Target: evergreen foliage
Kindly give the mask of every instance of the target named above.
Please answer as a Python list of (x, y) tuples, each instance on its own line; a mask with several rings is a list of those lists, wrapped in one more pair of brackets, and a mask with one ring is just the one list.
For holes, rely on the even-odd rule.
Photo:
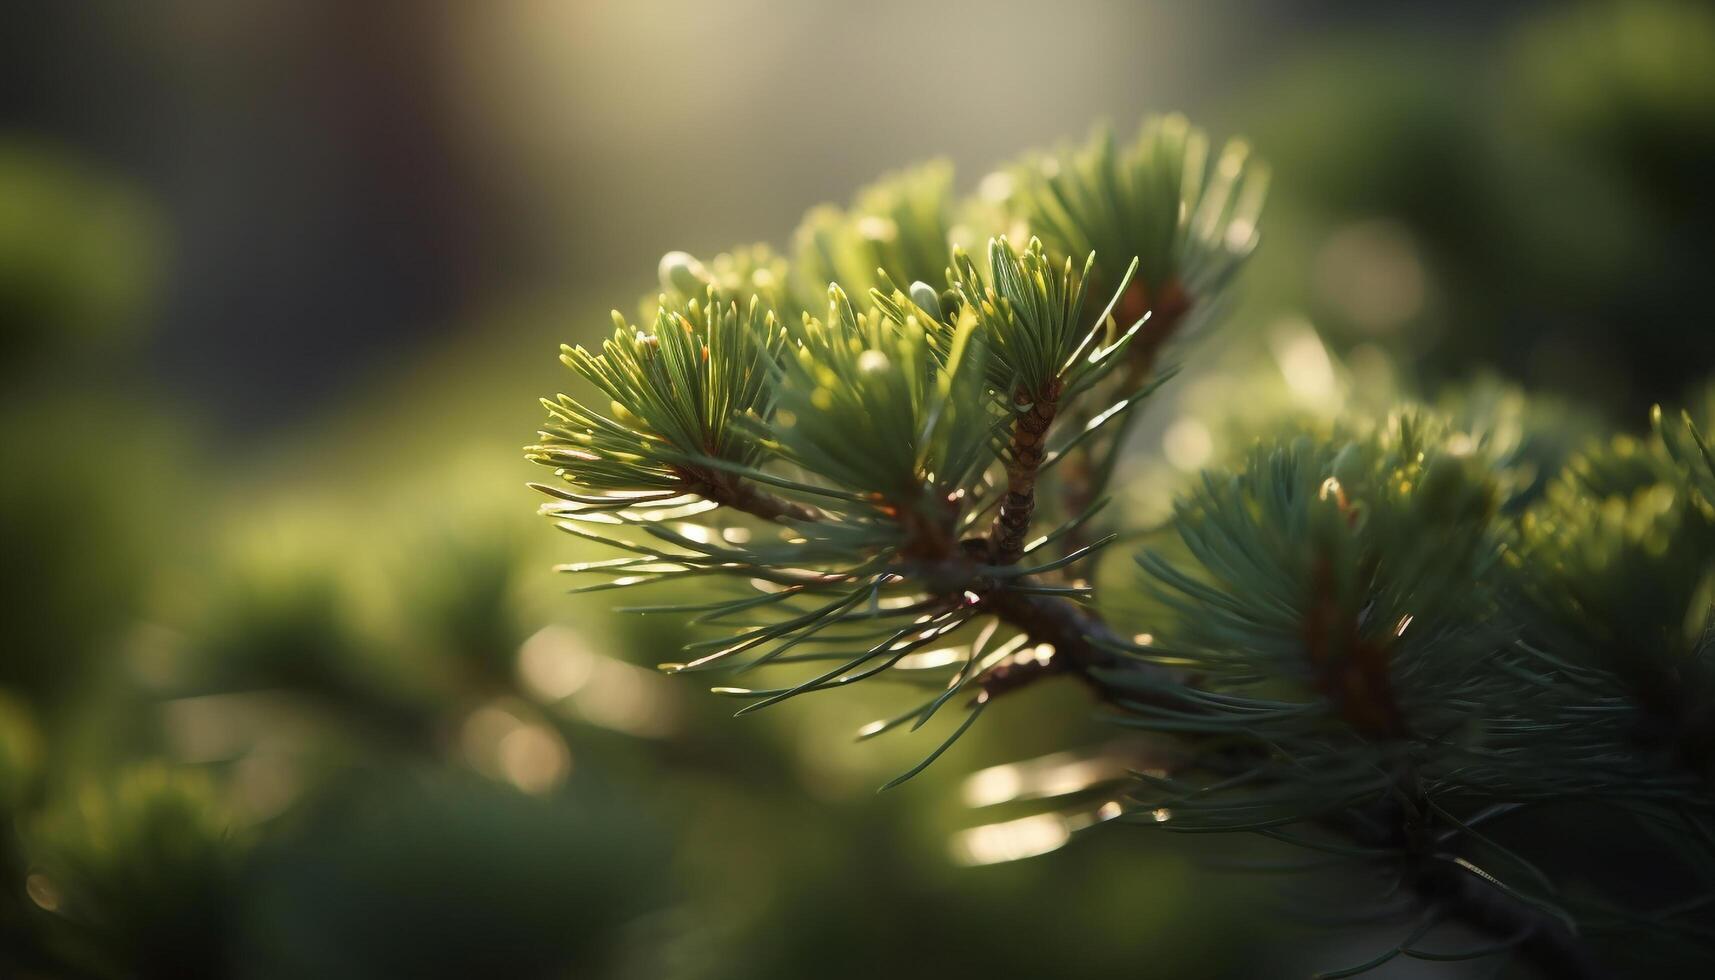
[(229, 830), (230, 817), (218, 803), (213, 785), (205, 776), (151, 766), (123, 774), (110, 785), (84, 786), (61, 811), (46, 813), (28, 840), (37, 871), (30, 881), (36, 905), (55, 915), (49, 941), (59, 945), (65, 958), (102, 977), (150, 976), (221, 977), (235, 968), (221, 942), (206, 942), (202, 936), (230, 937), (237, 908), (234, 898), (247, 844)]
[[(715, 687), (755, 711), (803, 694), (889, 677), (928, 688), (928, 697), (859, 734), (925, 726), (945, 707), (964, 715), (895, 786), (933, 762), (1002, 697), (1053, 675), (1080, 678), (1115, 723), (1160, 738), (1174, 764), (1146, 774), (1096, 815), (1184, 833), (1256, 833), (1343, 859), (1386, 879), (1389, 911), (1407, 916), (1398, 944), (1333, 976), (1353, 975), (1401, 956), (1435, 961), (1511, 957), (1549, 976), (1603, 976), (1608, 937), (1648, 936), (1707, 950), (1715, 888), (1715, 470), (1705, 419), (1659, 412), (1653, 434), (1585, 446), (1576, 416), (1530, 411), (1491, 388), (1387, 415), (1275, 430), (1232, 464), (1207, 471), (1181, 496), (1166, 530), (1138, 549), (1136, 578), (1094, 587), (1094, 562), (1127, 532), (1103, 507), (1128, 450), (1127, 433), (1171, 371), (1161, 361), (1169, 341), (1219, 313), (1257, 238), (1268, 172), (1238, 140), (1219, 151), (1181, 116), (1150, 118), (1129, 145), (1101, 131), (1087, 144), (1003, 168), (999, 201), (955, 197), (950, 169), (937, 163), (886, 178), (845, 209), (817, 209), (796, 235), (791, 264), (757, 247), (710, 260), (670, 253), (649, 333), (615, 315), (615, 336), (598, 351), (569, 348), (563, 359), (598, 395), (547, 399), (550, 420), (529, 457), (555, 470), (544, 511), (569, 533), (616, 549), (621, 557), (563, 566), (599, 590), (675, 585), (667, 602), (627, 607), (681, 617), (705, 631), (668, 671), (779, 672), (779, 684)], [(1654, 843), (1656, 858), (1689, 866), (1670, 898), (1648, 908), (1602, 887), (1560, 849), (1529, 839), (1534, 820), (1592, 808)], [(1110, 596), (1139, 597), (1144, 618), (1128, 622)]]
[(946, 265), (949, 242), (956, 217), (952, 165), (945, 161), (933, 161), (886, 176), (859, 192), (848, 210), (825, 205), (809, 211), (794, 236), (792, 284), (801, 307), (813, 310), (830, 282), (839, 282), (853, 295), (864, 296), (881, 282), (880, 272), (898, 282), (939, 281)]

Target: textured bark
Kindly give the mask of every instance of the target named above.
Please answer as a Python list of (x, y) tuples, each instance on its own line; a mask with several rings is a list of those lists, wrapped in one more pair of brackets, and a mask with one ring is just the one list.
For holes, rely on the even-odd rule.
[(1035, 644), (1047, 644), (1053, 648), (1052, 655), (1044, 659), (1024, 657), (997, 664), (978, 679), (977, 686), (991, 698), (1025, 686), (1047, 676), (1065, 674), (1083, 678), (1100, 695), (1102, 691), (1089, 672), (1094, 668), (1119, 666), (1120, 655), (1099, 645), (1099, 641), (1118, 639), (1107, 625), (1092, 613), (1066, 599), (1023, 594), (1004, 590), (994, 593), (988, 600), (994, 613), (1002, 620), (1025, 634)]
[(780, 497), (734, 475), (716, 471), (685, 471), (682, 475), (688, 487), (707, 499), (768, 521), (783, 521), (814, 522), (824, 519), (824, 513), (814, 506)]
[(1060, 384), (1057, 380), (1036, 397), (1022, 389), (1015, 393), (1015, 404), (1023, 409), (1014, 421), (1010, 443), (1010, 457), (1007, 462), (1007, 490), (989, 532), (992, 559), (995, 564), (1014, 564), (1022, 555), (1036, 503), (1035, 491), (1038, 471), (1043, 461), (1047, 434), (1057, 413)]

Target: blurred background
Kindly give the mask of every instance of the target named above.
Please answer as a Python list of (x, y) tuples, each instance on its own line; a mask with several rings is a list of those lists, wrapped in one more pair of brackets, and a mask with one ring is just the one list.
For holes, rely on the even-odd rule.
[(1715, 369), (1711, 172), (1715, 174), (1715, 16), (1706, 5), (1667, 3), (1097, 3), (507, 2), (469, 4), (167, 0), (37, 4), (11, 9), (0, 37), (0, 540), (9, 574), (0, 599), (0, 975), (26, 977), (1285, 977), (1368, 956), (1376, 934), (1298, 935), (1279, 908), (1306, 902), (1294, 881), (1209, 871), (1233, 851), (1118, 827), (1084, 832), (1042, 801), (1090, 802), (1141, 750), (1095, 722), (1079, 690), (1044, 688), (1005, 706), (917, 781), (880, 797), (873, 790), (939, 741), (934, 731), (855, 745), (851, 733), (898, 704), (885, 689), (801, 700), (735, 722), (729, 703), (652, 670), (683, 642), (675, 623), (612, 613), (602, 595), (568, 597), (550, 567), (583, 554), (536, 516), (523, 455), (546, 396), (570, 384), (556, 347), (605, 335), (608, 308), (635, 309), (662, 252), (788, 242), (798, 216), (892, 168), (941, 155), (966, 189), (1020, 152), (1181, 109), (1218, 139), (1243, 134), (1275, 169), (1261, 246), (1227, 322), (1181, 351), (1187, 365), (1137, 433), (1128, 506), (1158, 513), (1174, 487), (1267, 419), (1450, 397), (1516, 404), (1522, 383), (1566, 418), (1641, 430), (1651, 401), (1681, 398)]

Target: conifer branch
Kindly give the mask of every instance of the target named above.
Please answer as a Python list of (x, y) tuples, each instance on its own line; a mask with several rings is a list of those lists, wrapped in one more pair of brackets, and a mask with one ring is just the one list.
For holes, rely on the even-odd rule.
[(1600, 980), (1616, 976), (1602, 965), (1586, 943), (1561, 919), (1515, 897), (1473, 866), (1457, 858), (1438, 857), (1421, 868), (1412, 881), (1413, 889), (1427, 906), (1447, 911), (1450, 921), (1461, 923), (1479, 934), (1510, 945), (1519, 957), (1532, 965), (1540, 976), (1573, 980)]
[(699, 471), (692, 467), (686, 467), (681, 472), (687, 488), (710, 501), (770, 522), (794, 521), (807, 523), (824, 520), (826, 516), (823, 511), (812, 505), (790, 500), (762, 489), (754, 483), (726, 473), (710, 471)]
[[(1121, 392), (1138, 390), (1155, 376), (1159, 355), (1171, 340), (1191, 308), (1191, 302), (1176, 282), (1169, 283), (1164, 300), (1153, 305), (1144, 282), (1131, 283), (1124, 293), (1119, 309), (1121, 317), (1145, 323), (1145, 329), (1131, 348), (1119, 386)], [(1128, 437), (1140, 413), (1127, 413), (1113, 429), (1078, 447), (1068, 460), (1063, 477), (1063, 506), (1066, 513), (1075, 516), (1085, 513), (1106, 494)], [(1084, 545), (1090, 527), (1082, 525), (1063, 542), (1063, 550), (1070, 552)], [(1088, 418), (1079, 418), (1080, 426), (1088, 424)]]
[(1005, 495), (988, 534), (993, 560), (999, 564), (1015, 564), (1022, 555), (1036, 504), (1036, 486), (1038, 471), (1043, 461), (1047, 435), (1057, 412), (1061, 386), (1056, 379), (1035, 399), (1022, 387), (1013, 394), (1018, 413), (1013, 423), (1006, 463), (1007, 482)]
[[(1412, 409), (1260, 445), (1228, 472), (1209, 472), (1174, 505), (1172, 551), (1139, 554), (1146, 633), (1128, 636), (1097, 611), (1086, 563), (1117, 539), (1094, 524), (1140, 405), (1162, 380), (1166, 345), (1219, 313), (1227, 287), (1253, 248), (1267, 172), (1235, 141), (1210, 160), (1208, 140), (1179, 117), (1158, 117), (1123, 149), (1109, 137), (1016, 168), (999, 217), (1032, 236), (1021, 251), (997, 233), (979, 262), (954, 245), (944, 291), (924, 281), (964, 207), (947, 199), (950, 173), (938, 165), (883, 180), (848, 210), (818, 209), (800, 232), (794, 264), (755, 247), (704, 263), (678, 252), (664, 260), (651, 333), (617, 321), (600, 353), (569, 349), (564, 360), (611, 401), (605, 410), (559, 395), (531, 458), (557, 469), (548, 512), (570, 533), (623, 554), (566, 567), (605, 589), (727, 582), (658, 607), (716, 631), (670, 672), (819, 665), (781, 687), (715, 689), (749, 702), (739, 713), (880, 677), (938, 678), (939, 690), (906, 712), (863, 728), (860, 737), (924, 725), (951, 702), (967, 713), (895, 787), (940, 758), (1000, 697), (1055, 677), (1079, 678), (1116, 724), (1174, 741), (1180, 762), (1170, 774), (1138, 773), (1130, 798), (1136, 822), (1184, 832), (1251, 833), (1327, 851), (1385, 872), (1425, 913), (1410, 935), (1345, 977), (1402, 956), (1434, 960), (1512, 954), (1549, 976), (1603, 976), (1578, 930), (1593, 920), (1562, 899), (1553, 877), (1471, 829), (1490, 814), (1572, 800), (1694, 830), (1697, 882), (1715, 896), (1715, 748), (1715, 464), (1704, 419), (1657, 420), (1654, 443), (1542, 465), (1482, 418)], [(1489, 945), (1446, 956), (1418, 945), (1441, 923), (1460, 923)], [(1032, 540), (1045, 494), (1064, 508), (1057, 528)], [(1092, 320), (1083, 307), (1092, 286), (1111, 298)], [(725, 512), (781, 526), (722, 525)]]
[(994, 613), (1035, 643), (1048, 645), (1053, 651), (1045, 658), (1027, 658), (1002, 663), (978, 679), (977, 687), (995, 697), (1049, 676), (1072, 675), (1086, 683), (1098, 697), (1109, 698), (1113, 691), (1104, 683), (1100, 672), (1108, 670), (1138, 671), (1161, 683), (1170, 683), (1173, 674), (1165, 669), (1137, 661), (1129, 661), (1117, 652), (1124, 642), (1100, 617), (1081, 605), (1062, 598), (1032, 595), (1001, 589), (988, 598)]
[[(1614, 975), (1596, 959), (1589, 947), (1563, 917), (1525, 899), (1478, 866), (1432, 839), (1414, 841), (1405, 829), (1414, 824), (1395, 799), (1377, 802), (1360, 813), (1333, 813), (1317, 821), (1322, 828), (1362, 847), (1408, 854), (1401, 870), (1403, 884), (1426, 910), (1446, 922), (1456, 923), (1495, 943), (1497, 952), (1509, 952), (1528, 962), (1540, 977), (1573, 980), (1603, 980)], [(1405, 945), (1401, 952), (1413, 956), (1412, 947)]]

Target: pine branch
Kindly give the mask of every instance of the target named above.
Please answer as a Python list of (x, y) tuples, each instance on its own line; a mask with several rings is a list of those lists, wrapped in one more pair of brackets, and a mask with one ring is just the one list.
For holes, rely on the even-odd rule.
[[(1009, 208), (1058, 249), (1075, 254), (1089, 249), (1106, 258), (1137, 256), (1141, 274), (1124, 289), (1116, 313), (1121, 323), (1149, 319), (1143, 332), (1131, 347), (1118, 392), (1136, 391), (1158, 371), (1161, 355), (1173, 339), (1219, 313), (1221, 295), (1257, 244), (1257, 222), (1269, 179), (1267, 168), (1251, 160), (1245, 143), (1230, 141), (1210, 167), (1208, 136), (1177, 115), (1148, 118), (1132, 145), (1117, 147), (1110, 132), (1099, 130), (1085, 146), (1028, 166)], [(1067, 463), (1061, 504), (1068, 515), (1080, 514), (1105, 495), (1133, 421), (1131, 417), (1084, 446)], [(1097, 265), (1096, 278), (1108, 284), (1117, 280), (1117, 270)], [(1074, 551), (1083, 541), (1076, 535), (1064, 544)]]
[(1048, 432), (1057, 412), (1061, 385), (1056, 379), (1035, 399), (1022, 387), (1015, 392), (1014, 400), (1018, 413), (1013, 423), (1006, 464), (1007, 480), (1006, 494), (994, 519), (988, 537), (994, 561), (999, 564), (1015, 564), (1022, 555), (1036, 504), (1037, 475), (1044, 458), (1044, 449)]
[(827, 515), (818, 507), (787, 499), (762, 489), (752, 482), (741, 479), (731, 474), (685, 467), (681, 472), (687, 488), (720, 505), (772, 522), (792, 521), (806, 523), (824, 520)]
[(1320, 826), (1360, 846), (1409, 854), (1403, 871), (1405, 884), (1425, 909), (1449, 922), (1457, 923), (1500, 944), (1498, 952), (1509, 951), (1526, 962), (1543, 978), (1574, 980), (1603, 980), (1614, 975), (1599, 962), (1587, 945), (1562, 916), (1526, 899), (1468, 860), (1438, 848), (1418, 849), (1403, 829), (1412, 822), (1396, 800), (1388, 798), (1360, 811), (1330, 814), (1317, 821)]
[[(1710, 812), (1715, 736), (1715, 464), (1704, 418), (1662, 422), (1650, 447), (1575, 459), (1561, 480), (1487, 428), (1412, 410), (1260, 446), (1232, 473), (1209, 473), (1175, 505), (1176, 552), (1139, 555), (1150, 634), (1127, 638), (1096, 611), (1086, 563), (1117, 536), (1089, 539), (1138, 407), (1160, 382), (1166, 345), (1220, 312), (1224, 290), (1253, 248), (1267, 173), (1234, 141), (1211, 160), (1209, 140), (1179, 117), (1157, 117), (1125, 148), (1108, 137), (1014, 169), (1006, 200), (965, 207), (947, 198), (951, 172), (937, 165), (884, 180), (847, 211), (820, 208), (803, 225), (792, 265), (758, 248), (702, 262), (677, 252), (664, 259), (652, 333), (617, 321), (602, 351), (567, 350), (565, 361), (611, 400), (602, 410), (559, 395), (532, 458), (558, 470), (545, 511), (570, 533), (624, 554), (569, 566), (604, 589), (726, 581), (739, 595), (700, 594), (661, 606), (722, 632), (692, 643), (676, 672), (818, 664), (782, 687), (715, 689), (749, 701), (740, 714), (884, 675), (945, 681), (927, 701), (860, 734), (920, 726), (957, 699), (968, 714), (898, 785), (938, 759), (999, 697), (1054, 677), (1078, 677), (1121, 725), (1175, 740), (1190, 761), (1171, 776), (1137, 775), (1140, 822), (1188, 832), (1251, 832), (1386, 866), (1426, 913), (1410, 936), (1343, 977), (1401, 956), (1436, 960), (1514, 953), (1548, 976), (1602, 976), (1567, 915), (1472, 862), (1495, 853), (1539, 895), (1557, 889), (1532, 863), (1475, 834), (1460, 816), (1558, 800), (1595, 801), (1697, 821)], [(951, 229), (986, 220), (1035, 233), (1021, 252), (997, 234), (980, 264), (955, 245), (944, 292), (928, 284)], [(1493, 942), (1462, 954), (1438, 954), (1415, 945), (1442, 922), (1459, 923)], [(1030, 541), (1050, 479), (1066, 511), (1057, 529)], [(725, 512), (785, 526), (768, 533), (718, 523)], [(1092, 321), (1082, 306), (1092, 284), (1112, 298)]]
[(1445, 911), (1450, 919), (1508, 945), (1542, 977), (1569, 980), (1597, 980), (1617, 976), (1602, 965), (1578, 935), (1561, 919), (1517, 898), (1466, 861), (1439, 859), (1421, 870), (1412, 882), (1414, 891), (1429, 906)]
[[(1159, 355), (1173, 337), (1191, 306), (1191, 301), (1174, 282), (1164, 300), (1154, 306), (1142, 281), (1127, 287), (1119, 308), (1121, 318), (1146, 323), (1146, 328), (1131, 348), (1118, 390), (1124, 392), (1138, 390), (1155, 375)], [(1062, 501), (1065, 512), (1073, 516), (1084, 514), (1105, 496), (1134, 423), (1141, 415), (1129, 412), (1114, 429), (1079, 447), (1068, 460), (1064, 471)], [(1064, 540), (1063, 550), (1069, 553), (1084, 545), (1092, 528), (1083, 525)], [(1079, 419), (1080, 427), (1088, 424), (1089, 419)]]
[[(1064, 399), (1088, 391), (1132, 351), (1142, 321), (1106, 347), (1098, 347), (1095, 340), (1107, 330), (1111, 316), (1136, 268), (1134, 261), (1116, 285), (1113, 298), (1093, 324), (1084, 325), (1082, 310), (1096, 256), (1087, 255), (1081, 272), (1076, 272), (1069, 256), (1057, 272), (1036, 238), (1017, 254), (1004, 237), (990, 241), (987, 278), (962, 251), (954, 250), (953, 284), (993, 350), (987, 377), (996, 391), (1010, 394), (1011, 426), (1003, 458), (1007, 476), (1006, 491), (988, 534), (992, 559), (998, 564), (1014, 564), (1022, 554), (1035, 508), (1038, 473), (1044, 463), (1048, 433)], [(899, 293), (884, 309), (897, 309), (907, 300)]]
[(992, 697), (1008, 693), (1050, 676), (1072, 675), (1086, 683), (1098, 696), (1106, 699), (1114, 693), (1101, 677), (1101, 671), (1134, 671), (1156, 683), (1172, 683), (1172, 672), (1140, 661), (1129, 661), (1117, 652), (1125, 642), (1090, 609), (1063, 598), (1032, 595), (1002, 588), (988, 598), (989, 606), (1001, 619), (1027, 636), (1033, 643), (1051, 646), (1052, 654), (1045, 659), (1031, 658), (1004, 662), (977, 679), (977, 686)]

